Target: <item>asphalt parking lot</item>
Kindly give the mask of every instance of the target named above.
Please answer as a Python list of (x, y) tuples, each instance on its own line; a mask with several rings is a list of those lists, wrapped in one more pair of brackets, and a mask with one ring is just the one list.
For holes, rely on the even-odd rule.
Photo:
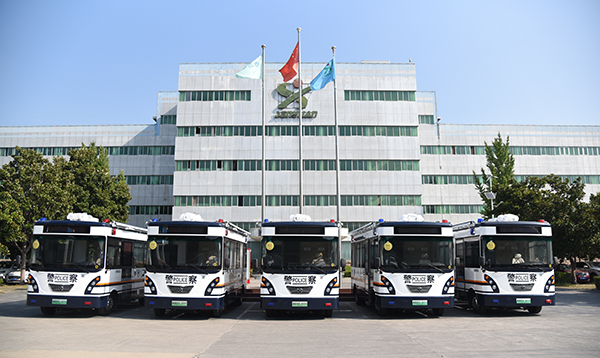
[(11, 357), (164, 357), (377, 357), (600, 357), (600, 291), (557, 288), (557, 306), (544, 308), (538, 316), (519, 310), (493, 311), (483, 316), (479, 316), (464, 308), (448, 309), (443, 317), (433, 317), (413, 312), (396, 312), (384, 318), (378, 317), (372, 309), (356, 305), (352, 302), (340, 302), (340, 308), (330, 319), (314, 314), (281, 315), (267, 319), (258, 302), (246, 302), (216, 319), (205, 314), (172, 313), (161, 319), (155, 318), (152, 312), (134, 303), (121, 306), (108, 317), (97, 316), (91, 311), (59, 311), (55, 317), (44, 317), (38, 307), (28, 307), (25, 303), (26, 292), (22, 290), (0, 294), (0, 357)]

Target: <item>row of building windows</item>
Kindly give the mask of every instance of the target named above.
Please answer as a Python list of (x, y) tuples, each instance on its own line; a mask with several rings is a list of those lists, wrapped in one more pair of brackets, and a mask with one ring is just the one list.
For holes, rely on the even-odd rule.
[(208, 91), (180, 91), (180, 95), (179, 100), (183, 102), (184, 101), (251, 101), (251, 91), (214, 91), (210, 90)]
[[(183, 161), (176, 161), (176, 171), (262, 171), (262, 162), (259, 160), (185, 160)], [(419, 171), (419, 161), (415, 160), (340, 160), (340, 171)], [(336, 160), (304, 160), (304, 165), (303, 169), (306, 171), (336, 171)], [(266, 160), (266, 171), (298, 171), (298, 160)]]
[[(587, 184), (600, 184), (600, 176), (596, 175), (557, 175), (563, 180), (567, 179), (571, 182), (575, 181), (576, 179), (581, 178), (582, 183)], [(514, 178), (517, 182), (521, 182), (525, 181), (527, 177), (536, 177), (540, 178), (545, 176), (541, 175), (515, 175)]]
[[(261, 206), (261, 196), (175, 196), (175, 206), (208, 206), (212, 207), (231, 206), (241, 206), (245, 207), (256, 206)], [(414, 195), (343, 195), (341, 198), (341, 206), (421, 206), (421, 197)], [(304, 197), (304, 206), (337, 206), (337, 200), (335, 195), (309, 195)], [(292, 195), (275, 196), (269, 195), (266, 198), (266, 206), (298, 206), (298, 196)]]
[(366, 90), (368, 91), (354, 90), (344, 90), (345, 101), (415, 101), (415, 91), (374, 91)]
[(114, 156), (123, 155), (174, 155), (175, 150), (175, 146), (126, 146), (124, 147), (105, 147), (108, 151), (108, 155)]
[[(551, 155), (600, 155), (600, 148), (596, 147), (542, 147), (520, 146), (512, 146), (508, 148), (513, 155)], [(432, 154), (455, 155), (485, 155), (485, 146), (421, 146), (421, 154)]]
[(262, 170), (262, 160), (190, 160), (185, 161), (176, 161), (176, 171), (258, 171)]
[(479, 214), (483, 209), (483, 205), (424, 205), (423, 210), (424, 214)]
[(340, 136), (386, 136), (390, 137), (409, 136), (414, 137), (418, 136), (418, 131), (417, 127), (405, 126), (340, 126)]
[(415, 195), (342, 195), (340, 205), (343, 206), (421, 206), (421, 196)]
[(126, 181), (128, 185), (173, 185), (173, 175), (140, 175), (136, 176), (126, 176)]
[[(474, 184), (474, 180), (473, 175), (422, 175), (422, 184)], [(567, 179), (572, 182), (578, 178), (580, 178), (584, 184), (600, 184), (600, 176), (596, 175), (557, 175), (563, 180)], [(525, 181), (527, 177), (543, 177), (543, 175), (515, 175), (514, 178), (517, 182), (521, 182)], [(476, 176), (481, 180), (482, 180), (481, 174)]]
[(160, 118), (160, 123), (161, 125), (168, 124), (176, 124), (176, 115), (162, 115)]
[(172, 215), (172, 206), (129, 206), (129, 215)]
[[(473, 175), (422, 175), (422, 184), (474, 184), (474, 180)], [(477, 176), (481, 179), (481, 175)]]
[[(174, 155), (175, 147), (173, 146), (123, 146), (119, 147), (103, 147), (106, 149), (109, 156), (127, 155)], [(33, 147), (25, 149), (28, 149), (34, 150), (44, 156), (58, 156), (69, 155), (70, 150), (81, 149), (81, 147)], [(0, 148), (0, 156), (12, 156), (16, 154), (16, 148)]]
[(418, 119), (420, 124), (435, 124), (434, 117), (434, 115), (418, 115)]
[(421, 146), (420, 149), (421, 154), (440, 154), (447, 155), (445, 154), (460, 155), (485, 155), (485, 146)]
[(226, 207), (234, 206), (247, 207), (262, 206), (262, 200), (261, 196), (174, 196), (174, 206), (180, 207), (193, 206), (228, 206)]
[(419, 171), (419, 160), (340, 160), (340, 171)]
[[(198, 127), (178, 127), (178, 137), (211, 136), (244, 136), (249, 137), (262, 136), (262, 126), (200, 126)], [(409, 136), (414, 137), (418, 136), (418, 128), (407, 126), (339, 126), (340, 136), (386, 136), (390, 137)], [(298, 126), (266, 126), (266, 136), (298, 136)], [(334, 126), (303, 126), (303, 136), (335, 136), (335, 130)]]

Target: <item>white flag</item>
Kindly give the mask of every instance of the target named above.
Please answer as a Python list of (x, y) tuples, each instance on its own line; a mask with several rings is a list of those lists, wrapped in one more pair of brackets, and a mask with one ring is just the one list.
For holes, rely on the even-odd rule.
[(237, 78), (256, 79), (262, 79), (262, 54), (259, 57), (249, 64), (243, 69), (235, 74)]

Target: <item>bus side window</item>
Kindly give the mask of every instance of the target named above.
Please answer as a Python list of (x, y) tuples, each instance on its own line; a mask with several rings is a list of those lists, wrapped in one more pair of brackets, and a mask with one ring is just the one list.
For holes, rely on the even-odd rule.
[(123, 242), (122, 245), (122, 249), (121, 253), (122, 257), (121, 260), (121, 264), (126, 267), (130, 267), (133, 266), (133, 253), (132, 246), (133, 246), (131, 242)]
[(147, 254), (146, 245), (143, 243), (134, 243), (133, 252), (134, 262), (134, 266), (138, 268), (141, 268), (145, 267), (147, 259)]
[(479, 242), (475, 241), (476, 242), (466, 242), (465, 245), (465, 267), (479, 267), (479, 256), (480, 258), (479, 249)]
[(121, 266), (121, 248), (119, 245), (119, 241), (115, 239), (109, 239), (108, 243), (107, 256), (107, 268), (113, 268)]

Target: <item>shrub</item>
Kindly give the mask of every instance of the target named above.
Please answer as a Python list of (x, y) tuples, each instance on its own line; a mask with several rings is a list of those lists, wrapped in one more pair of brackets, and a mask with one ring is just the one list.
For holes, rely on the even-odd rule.
[(571, 283), (571, 273), (569, 272), (555, 272), (555, 281), (556, 285), (567, 285)]
[(596, 288), (596, 289), (600, 290), (600, 276), (595, 276), (593, 279), (593, 283), (595, 284)]
[(345, 266), (344, 271), (344, 277), (351, 277), (351, 266)]

